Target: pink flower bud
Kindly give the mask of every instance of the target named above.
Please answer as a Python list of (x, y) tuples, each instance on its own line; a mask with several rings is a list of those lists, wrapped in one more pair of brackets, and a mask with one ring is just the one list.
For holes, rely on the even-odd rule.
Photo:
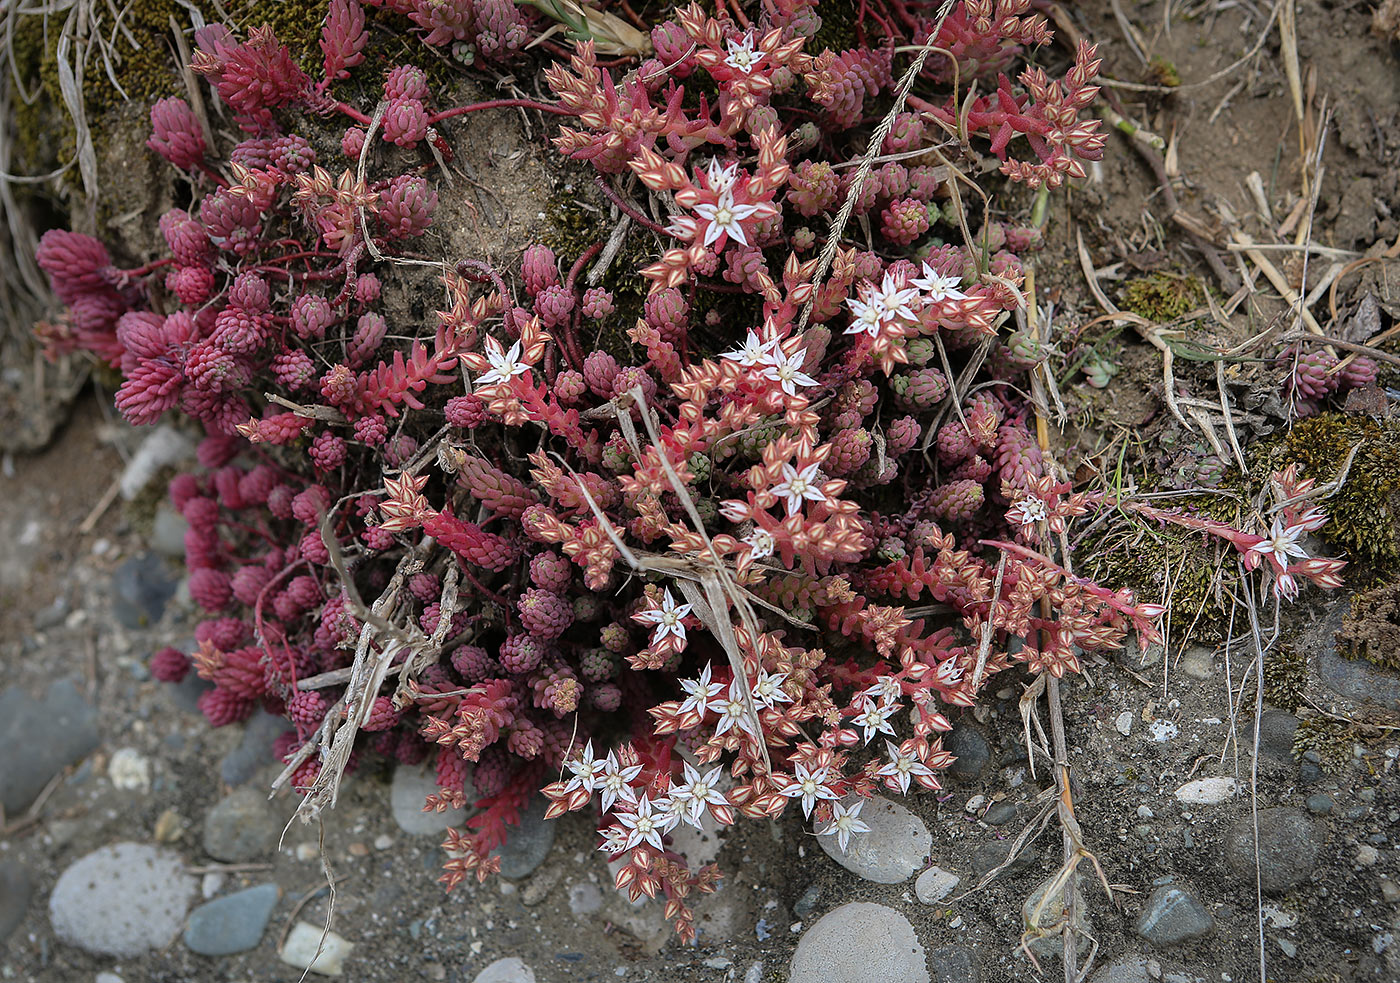
[(415, 99), (425, 103), (429, 100), (430, 93), (426, 75), (422, 69), (415, 65), (408, 64), (395, 67), (386, 74), (384, 85), (384, 94), (386, 99), (392, 101), (402, 99)]
[(153, 132), (146, 145), (177, 167), (188, 170), (196, 167), (204, 161), (205, 142), (199, 121), (187, 103), (182, 98), (173, 97), (159, 100), (151, 107), (150, 114)]
[(390, 181), (388, 187), (382, 194), (377, 218), (386, 226), (389, 238), (394, 239), (421, 235), (431, 226), (431, 215), (438, 203), (436, 192), (431, 189), (424, 178), (411, 175), (399, 175)]
[(574, 307), (574, 296), (561, 284), (555, 284), (542, 290), (535, 298), (534, 307), (536, 313), (546, 328), (553, 328), (568, 321)]
[(526, 290), (532, 298), (548, 287), (559, 283), (559, 276), (555, 255), (549, 247), (541, 244), (533, 244), (525, 248), (522, 258), (521, 273)]
[(416, 99), (405, 98), (391, 101), (383, 117), (384, 140), (406, 148), (422, 141), (426, 136), (428, 125), (428, 118), (423, 102)]
[(53, 229), (43, 234), (36, 252), (36, 261), (48, 276), (55, 294), (65, 303), (70, 304), (81, 294), (106, 291), (109, 287), (101, 272), (111, 266), (111, 259), (105, 247), (93, 237), (60, 229)]

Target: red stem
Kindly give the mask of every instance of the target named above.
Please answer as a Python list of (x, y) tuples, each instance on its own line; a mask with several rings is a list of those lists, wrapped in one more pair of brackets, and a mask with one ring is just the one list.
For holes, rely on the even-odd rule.
[(153, 261), (133, 270), (121, 270), (117, 272), (121, 277), (129, 279), (146, 275), (157, 269), (175, 263), (174, 257), (168, 257), (160, 260)]
[(369, 125), (371, 121), (370, 117), (344, 102), (336, 101), (333, 106), (343, 114), (363, 125)]
[(228, 182), (220, 175), (205, 163), (201, 161), (197, 166), (200, 171), (217, 183), (220, 187), (225, 189), (229, 187)]
[(583, 267), (601, 252), (604, 244), (596, 241), (578, 257), (571, 268), (566, 279), (565, 288), (574, 299), (574, 307), (562, 346), (566, 357), (573, 369), (581, 372), (584, 359), (578, 339), (578, 331), (581, 318), (581, 299), (576, 288), (577, 278)]
[(612, 203), (635, 221), (652, 231), (662, 235), (669, 235), (666, 229), (651, 220), (619, 195), (611, 186), (602, 174), (597, 174), (594, 179), (604, 195)]

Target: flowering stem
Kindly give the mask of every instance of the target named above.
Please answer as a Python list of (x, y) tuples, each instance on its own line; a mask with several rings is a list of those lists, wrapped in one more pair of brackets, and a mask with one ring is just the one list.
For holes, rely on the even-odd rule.
[(120, 276), (125, 279), (132, 279), (149, 274), (155, 270), (165, 266), (173, 264), (175, 261), (173, 257), (166, 257), (166, 258), (154, 261), (132, 270), (122, 270), (118, 271)]
[(433, 125), (446, 119), (476, 111), (497, 108), (525, 108), (558, 115), (575, 116), (579, 114), (558, 105), (544, 103), (528, 99), (499, 99), (485, 101), (441, 111), (428, 118), (428, 125)]
[(337, 110), (354, 120), (362, 125), (369, 125), (372, 119), (351, 105), (338, 101), (334, 104)]
[(661, 235), (669, 235), (666, 229), (650, 219), (621, 197), (611, 186), (603, 175), (595, 175), (595, 181), (605, 197), (625, 214), (646, 228)]

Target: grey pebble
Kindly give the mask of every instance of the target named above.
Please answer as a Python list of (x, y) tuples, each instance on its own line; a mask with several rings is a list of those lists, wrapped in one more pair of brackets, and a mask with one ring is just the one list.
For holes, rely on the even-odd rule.
[(928, 963), (933, 972), (933, 979), (939, 983), (980, 983), (981, 975), (975, 950), (965, 946), (953, 944), (934, 949), (928, 955)]
[[(1057, 874), (1052, 874), (1038, 885), (1027, 897), (1022, 907), (1022, 922), (1029, 929), (1038, 929), (1045, 933), (1029, 940), (1028, 949), (1039, 959), (1045, 960), (1063, 957), (1063, 937), (1056, 928), (1064, 924), (1067, 909), (1065, 885), (1061, 883)], [(1077, 946), (1081, 951), (1086, 951), (1093, 932), (1087, 900), (1082, 888), (1083, 878), (1076, 878), (1071, 896), (1073, 900), (1071, 925), (1075, 931)]]
[(884, 884), (902, 883), (922, 866), (930, 851), (932, 840), (930, 833), (923, 821), (906, 807), (878, 795), (864, 802), (859, 818), (870, 827), (869, 831), (852, 836), (843, 851), (834, 835), (820, 835), (816, 841), (827, 854), (845, 869), (868, 881)]
[(219, 801), (205, 817), (203, 843), (205, 851), (214, 858), (233, 863), (246, 862), (261, 856), (275, 847), (284, 823), (274, 811), (260, 791), (250, 788), (243, 788), (234, 791)]
[(1323, 793), (1317, 793), (1306, 798), (1305, 804), (1309, 812), (1317, 816), (1325, 816), (1331, 814), (1337, 805), (1331, 794)]
[(16, 686), (0, 692), (0, 803), (9, 817), (19, 816), (29, 807), (52, 778), (64, 768), (88, 755), (99, 743), (96, 710), (82, 695), (75, 680), (66, 678), (53, 681), (42, 700), (36, 700)]
[(0, 863), (0, 946), (24, 920), (33, 891), (33, 880), (27, 868), (16, 860), (6, 860)]
[(497, 960), (486, 967), (474, 978), (473, 983), (536, 983), (536, 977), (531, 967), (518, 957), (510, 957)]
[(542, 864), (552, 847), (556, 833), (556, 824), (543, 818), (546, 807), (545, 800), (537, 795), (522, 812), (520, 825), (508, 828), (506, 842), (490, 854), (501, 858), (500, 876), (509, 879), (518, 879), (528, 876)]
[(259, 709), (244, 725), (243, 735), (239, 745), (224, 756), (220, 763), (220, 776), (225, 783), (231, 786), (241, 785), (251, 780), (261, 767), (273, 761), (271, 752), (273, 744), (281, 734), (291, 729), (290, 723), (284, 718)]
[(56, 627), (65, 620), (71, 608), (68, 597), (64, 594), (60, 594), (49, 604), (37, 611), (34, 616), (34, 627), (36, 631), (44, 631)]
[[(971, 864), (974, 873), (978, 879), (1001, 864), (1009, 854), (1013, 839), (991, 841), (980, 846), (972, 853)], [(999, 876), (1015, 875), (1029, 868), (1040, 856), (1039, 848), (1032, 842), (1025, 847)]]
[(806, 888), (794, 903), (793, 908), (793, 914), (800, 919), (807, 919), (815, 909), (822, 894), (822, 889), (820, 885), (813, 883)]
[[(1258, 849), (1261, 887), (1265, 893), (1278, 894), (1308, 881), (1320, 850), (1320, 835), (1314, 823), (1300, 810), (1284, 807), (1273, 807), (1258, 813), (1259, 839)], [(1253, 885), (1255, 876), (1255, 854), (1251, 819), (1246, 817), (1229, 828), (1222, 848), (1227, 862), (1242, 881)]]
[(570, 911), (577, 917), (594, 914), (603, 907), (604, 899), (600, 888), (587, 880), (570, 885), (567, 894)]
[(1150, 895), (1135, 925), (1135, 930), (1139, 936), (1155, 944), (1166, 946), (1209, 934), (1215, 929), (1215, 920), (1200, 901), (1187, 889), (1174, 885), (1159, 887)]
[(280, 888), (274, 882), (245, 889), (201, 905), (191, 912), (184, 935), (184, 942), (192, 951), (209, 956), (223, 956), (252, 949), (257, 946), (280, 896)]
[(176, 511), (168, 501), (162, 501), (156, 510), (150, 542), (151, 548), (161, 555), (183, 561), (186, 554), (184, 538), (189, 524), (180, 513)]
[(166, 945), (179, 931), (190, 902), (198, 890), (196, 879), (185, 873), (179, 855), (150, 845), (126, 842), (98, 849), (75, 862), (61, 874), (50, 897), (49, 912), (54, 931), (60, 940), (96, 954), (129, 957)]
[[(465, 809), (449, 809), (442, 812), (423, 812), (427, 796), (438, 791), (434, 772), (429, 768), (399, 764), (394, 770), (390, 792), (390, 807), (395, 822), (402, 831), (411, 835), (435, 835), (450, 826), (459, 825), (466, 817)], [(475, 794), (468, 776), (465, 791), (468, 800), (474, 799)]]
[(999, 826), (1011, 821), (1016, 817), (1017, 808), (1014, 803), (1007, 801), (1002, 801), (993, 804), (982, 817), (982, 821), (990, 825)]
[(124, 562), (112, 575), (113, 606), (113, 614), (124, 627), (131, 629), (150, 627), (160, 620), (169, 601), (175, 594), (178, 584), (173, 568), (166, 558), (154, 552), (148, 552)]
[(1201, 681), (1209, 679), (1215, 674), (1214, 667), (1214, 650), (1202, 646), (1193, 646), (1181, 656), (1180, 665), (1183, 672), (1190, 678)]
[(865, 983), (872, 980), (901, 981), (905, 983), (931, 983), (925, 952), (907, 918), (890, 908), (869, 902), (852, 902), (840, 906), (821, 918), (803, 934), (792, 957), (789, 976), (790, 983)]
[[(1295, 733), (1299, 725), (1299, 719), (1286, 711), (1275, 709), (1269, 709), (1264, 711), (1259, 720), (1258, 735), (1261, 754), (1279, 762), (1292, 764), (1293, 760), (1292, 749)], [(1253, 738), (1253, 727), (1247, 738), (1252, 744)]]
[(1320, 676), (1324, 684), (1335, 692), (1350, 699), (1378, 704), (1393, 710), (1400, 710), (1400, 677), (1385, 671), (1365, 659), (1348, 659), (1337, 653), (1334, 645), (1325, 645), (1317, 662)]
[(960, 722), (944, 737), (943, 748), (958, 757), (947, 769), (947, 773), (955, 778), (970, 781), (981, 777), (989, 765), (991, 757), (991, 748), (985, 737), (976, 729)]

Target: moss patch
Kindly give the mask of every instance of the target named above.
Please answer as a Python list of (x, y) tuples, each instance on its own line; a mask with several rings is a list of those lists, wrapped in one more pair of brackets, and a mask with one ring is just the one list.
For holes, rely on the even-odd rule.
[(1303, 705), (1303, 695), (1308, 676), (1308, 666), (1306, 657), (1292, 646), (1283, 646), (1269, 654), (1265, 662), (1263, 675), (1265, 700), (1271, 705), (1295, 713)]
[(1323, 770), (1331, 774), (1339, 773), (1352, 759), (1356, 737), (1355, 728), (1347, 723), (1317, 716), (1304, 716), (1295, 733), (1292, 750), (1295, 760), (1301, 760), (1309, 752), (1315, 752)]
[(1400, 629), (1400, 581), (1357, 593), (1353, 598), (1350, 612), (1344, 617), (1341, 629), (1337, 634), (1340, 652), (1349, 657), (1365, 659), (1380, 666), (1400, 670), (1400, 651), (1395, 641)]
[(1120, 293), (1120, 304), (1126, 309), (1150, 320), (1160, 322), (1174, 320), (1184, 315), (1204, 302), (1204, 289), (1198, 277), (1165, 272), (1159, 272), (1129, 281)]
[(1379, 422), (1372, 419), (1328, 412), (1298, 422), (1269, 457), (1269, 466), (1281, 468), (1296, 462), (1304, 474), (1321, 485), (1337, 477), (1354, 448), (1358, 448), (1342, 487), (1322, 504), (1330, 518), (1320, 535), (1346, 550), (1350, 556), (1379, 565), (1400, 562), (1400, 510), (1400, 421)]

